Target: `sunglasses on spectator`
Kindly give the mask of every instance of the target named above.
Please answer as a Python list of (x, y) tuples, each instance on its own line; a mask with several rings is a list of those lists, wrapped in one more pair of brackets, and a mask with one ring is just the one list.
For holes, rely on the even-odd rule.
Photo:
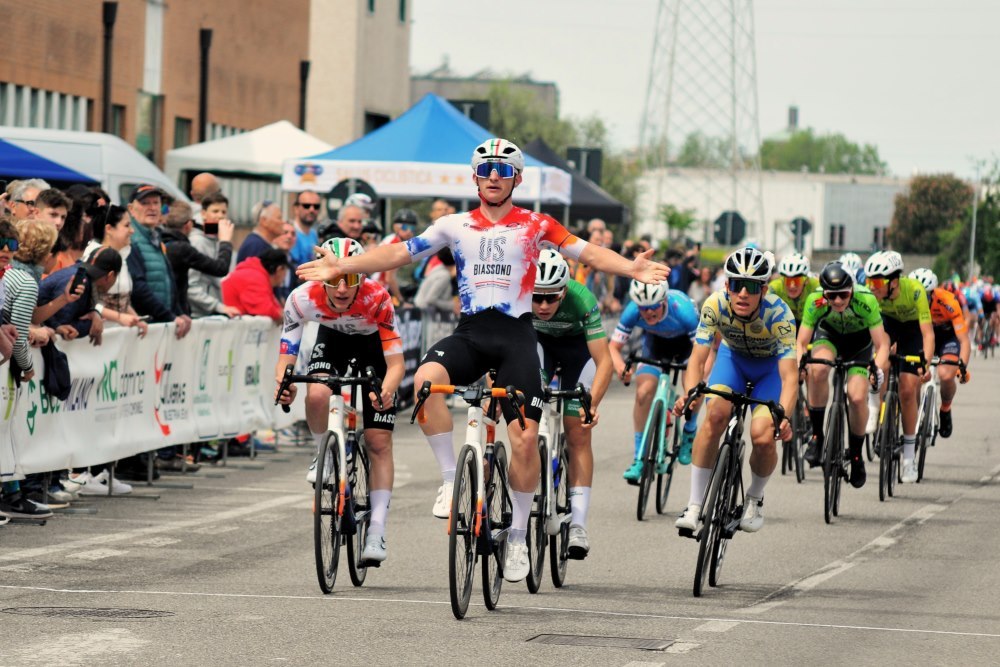
[(870, 277), (866, 279), (866, 285), (871, 288), (880, 289), (888, 285), (889, 279), (885, 278), (874, 278)]
[(19, 243), (18, 239), (12, 238), (0, 238), (0, 248), (4, 248), (11, 251), (17, 251), (19, 248)]
[(557, 302), (562, 299), (562, 291), (549, 293), (533, 293), (532, 298), (533, 302), (540, 304), (544, 303), (547, 304)]
[(324, 282), (324, 285), (335, 289), (338, 288), (342, 281), (348, 288), (360, 285), (362, 277), (362, 274), (349, 274), (343, 274), (338, 281), (334, 283), (328, 282)]
[(829, 301), (846, 300), (850, 299), (853, 290), (842, 290), (840, 291), (824, 291), (823, 294), (825, 298)]
[(415, 230), (415, 226), (411, 224), (402, 224), (401, 226), (401, 230), (404, 231), (413, 231)]
[(36, 201), (34, 200), (29, 200), (18, 199), (14, 200), (15, 203), (19, 203), (29, 207), (35, 207), (36, 205)]
[(305, 209), (309, 209), (318, 210), (320, 209), (321, 205), (320, 203), (299, 203), (295, 204)]
[(658, 304), (642, 306), (638, 306), (639, 310), (643, 312), (648, 312), (653, 311), (659, 309), (663, 304), (659, 302)]
[(514, 178), (516, 171), (514, 167), (509, 163), (497, 161), (488, 161), (476, 165), (476, 176), (482, 178), (490, 178), (493, 171), (497, 172), (499, 178), (504, 179)]
[(805, 276), (792, 276), (790, 277), (784, 277), (784, 283), (786, 287), (795, 287), (795, 288), (803, 286), (805, 280)]
[(730, 292), (737, 294), (745, 289), (749, 295), (755, 295), (761, 293), (763, 287), (763, 283), (755, 280), (742, 278), (730, 278), (728, 281), (728, 288)]

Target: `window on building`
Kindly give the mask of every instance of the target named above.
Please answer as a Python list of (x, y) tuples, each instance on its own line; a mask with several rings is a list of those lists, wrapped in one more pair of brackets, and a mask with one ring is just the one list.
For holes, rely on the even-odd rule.
[(405, 23), (406, 19), (406, 0), (399, 0), (399, 21)]
[(887, 227), (873, 227), (873, 246), (878, 249), (882, 249), (886, 247)]
[(390, 122), (391, 118), (387, 115), (367, 112), (365, 114), (365, 121), (364, 134), (368, 134), (376, 130)]
[(367, 4), (368, 6), (368, 11), (371, 15), (375, 13), (375, 0), (368, 0)]
[(111, 133), (121, 138), (125, 138), (125, 106), (121, 105), (112, 105)]
[(192, 120), (180, 117), (175, 117), (174, 140), (174, 148), (179, 148), (191, 144)]
[(846, 227), (844, 224), (830, 224), (829, 247), (832, 249), (842, 249), (844, 246)]

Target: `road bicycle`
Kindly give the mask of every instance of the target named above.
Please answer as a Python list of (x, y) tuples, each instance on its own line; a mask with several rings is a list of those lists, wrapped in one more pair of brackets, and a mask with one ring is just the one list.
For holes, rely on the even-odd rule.
[(982, 355), (984, 359), (991, 356), (995, 356), (995, 349), (997, 345), (996, 332), (993, 320), (989, 317), (980, 320), (980, 325), (978, 328), (977, 345), (977, 349)]
[(902, 449), (901, 406), (898, 390), (900, 369), (902, 362), (924, 365), (923, 355), (899, 355), (894, 353), (889, 355), (890, 367), (886, 382), (886, 392), (881, 403), (878, 426), (875, 436), (875, 450), (880, 459), (879, 472), (879, 497), (880, 501), (893, 496), (896, 482), (901, 479), (900, 460)]
[(922, 385), (919, 408), (916, 450), (917, 454), (918, 484), (923, 478), (927, 451), (929, 447), (935, 446), (939, 430), (939, 413), (941, 405), (940, 382), (938, 377), (937, 366), (942, 365), (957, 366), (964, 377), (966, 373), (966, 366), (961, 360), (941, 359), (935, 356), (930, 362), (931, 379)]
[[(320, 589), (327, 594), (331, 593), (337, 577), (341, 544), (346, 541), (350, 579), (355, 586), (361, 586), (365, 581), (368, 567), (380, 567), (378, 561), (362, 561), (361, 556), (370, 521), (371, 507), (369, 495), (369, 459), (363, 436), (363, 430), (358, 423), (360, 395), (359, 388), (373, 390), (381, 409), (381, 380), (370, 365), (363, 373), (349, 373), (343, 376), (321, 375), (296, 375), (290, 363), (286, 368), (277, 395), (281, 396), (292, 383), (323, 384), (332, 390), (329, 428), (317, 456), (313, 510), (315, 561)], [(342, 394), (344, 387), (351, 387), (350, 403), (346, 402)], [(356, 360), (351, 360), (348, 371), (356, 366)], [(283, 404), (282, 409), (288, 412), (290, 407)]]
[[(529, 592), (535, 593), (539, 590), (543, 574), (546, 542), (549, 548), (551, 578), (554, 586), (559, 589), (564, 583), (569, 559), (573, 557), (568, 548), (571, 513), (568, 476), (569, 468), (562, 413), (564, 399), (579, 399), (584, 411), (584, 423), (592, 423), (590, 394), (580, 382), (574, 389), (565, 390), (546, 387), (544, 395), (546, 406), (539, 424), (539, 437), (538, 446), (541, 465), (539, 484), (529, 522), (527, 536), (530, 569), (526, 581)], [(557, 365), (553, 374), (558, 379), (561, 368)]]
[(812, 433), (808, 402), (806, 396), (804, 383), (800, 378), (799, 389), (795, 409), (791, 416), (792, 436), (791, 440), (782, 442), (782, 450), (781, 475), (794, 472), (797, 482), (802, 483), (805, 478), (805, 470), (804, 453)]
[[(658, 514), (664, 514), (672, 479), (673, 469), (679, 453), (680, 431), (676, 426), (672, 408), (677, 399), (680, 373), (686, 369), (688, 363), (648, 358), (632, 354), (626, 362), (625, 371), (626, 375), (637, 362), (657, 367), (661, 370), (642, 436), (640, 454), (643, 466), (640, 478), (636, 515), (639, 521), (644, 520), (649, 494), (654, 476), (657, 482), (656, 509)], [(671, 436), (672, 429), (672, 442), (669, 450), (667, 444)]]
[(701, 395), (713, 395), (732, 403), (731, 417), (721, 443), (702, 506), (700, 521), (701, 527), (697, 534), (689, 529), (680, 529), (679, 535), (697, 539), (700, 544), (693, 589), (694, 597), (701, 597), (706, 573), (710, 587), (716, 587), (719, 581), (728, 544), (739, 527), (745, 503), (745, 492), (742, 473), (745, 446), (743, 435), (747, 411), (752, 406), (763, 405), (768, 409), (774, 423), (774, 436), (776, 440), (780, 437), (780, 424), (784, 416), (784, 410), (778, 402), (751, 398), (753, 384), (748, 382), (743, 393), (712, 389), (702, 382), (690, 391), (684, 407), (685, 416), (689, 417), (691, 404)]
[(802, 360), (800, 366), (804, 367), (811, 364), (825, 365), (833, 369), (832, 390), (832, 400), (827, 419), (823, 443), (824, 507), (824, 520), (828, 525), (838, 513), (843, 479), (849, 477), (848, 467), (849, 457), (845, 445), (849, 424), (849, 412), (846, 397), (846, 383), (847, 373), (853, 368), (867, 368), (871, 372), (875, 372), (873, 360), (845, 362), (839, 355), (833, 360), (815, 358), (808, 354)]
[[(462, 619), (466, 615), (471, 595), (476, 562), (481, 558), (484, 601), (488, 610), (496, 609), (502, 585), (504, 561), (513, 512), (508, 477), (508, 459), (505, 445), (496, 439), (497, 414), (501, 400), (506, 400), (515, 412), (520, 425), (524, 428), (523, 397), (511, 386), (489, 388), (481, 384), (465, 386), (436, 385), (426, 381), (416, 394), (417, 400), (410, 423), (422, 416), (423, 404), (431, 394), (457, 395), (468, 404), (465, 444), (458, 455), (448, 527), (449, 541), (449, 583), (451, 607), (456, 619)], [(483, 402), (488, 399), (489, 403), (484, 411)]]

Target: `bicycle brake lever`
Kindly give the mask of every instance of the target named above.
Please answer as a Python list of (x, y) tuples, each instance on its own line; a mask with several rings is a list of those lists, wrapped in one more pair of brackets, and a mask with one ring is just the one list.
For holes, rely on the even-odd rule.
[(591, 424), (593, 421), (593, 415), (591, 411), (591, 395), (581, 383), (577, 383), (577, 389), (580, 393), (580, 399), (581, 405), (584, 411), (584, 424)]
[(410, 421), (411, 425), (415, 422), (426, 399), (430, 393), (431, 381), (425, 381), (418, 392), (415, 395), (419, 397), (415, 405)]
[(375, 372), (374, 368), (372, 366), (368, 366), (365, 371), (365, 375), (368, 379), (371, 385), (371, 391), (375, 394), (378, 405), (381, 410), (385, 407), (381, 398), (382, 386), (382, 380)]
[(508, 399), (514, 408), (517, 419), (521, 428), (524, 429), (526, 426), (525, 420), (522, 409), (523, 403), (515, 388), (511, 385), (507, 385), (506, 390)]

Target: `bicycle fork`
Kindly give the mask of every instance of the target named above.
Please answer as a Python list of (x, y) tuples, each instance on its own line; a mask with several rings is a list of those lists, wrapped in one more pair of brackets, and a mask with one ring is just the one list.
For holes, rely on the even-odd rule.
[[(496, 422), (490, 419), (480, 406), (470, 405), (467, 412), (466, 446), (470, 446), (475, 455), (475, 469), (479, 472), (476, 476), (475, 505), (475, 518), (470, 528), (474, 537), (478, 539), (480, 535), (484, 518), (485, 482), (486, 471), (484, 450), (482, 445), (485, 425), (485, 433), (488, 444), (492, 445), (495, 441), (495, 434)], [(451, 509), (449, 509), (449, 518), (447, 522), (447, 530), (450, 535), (451, 519)]]

